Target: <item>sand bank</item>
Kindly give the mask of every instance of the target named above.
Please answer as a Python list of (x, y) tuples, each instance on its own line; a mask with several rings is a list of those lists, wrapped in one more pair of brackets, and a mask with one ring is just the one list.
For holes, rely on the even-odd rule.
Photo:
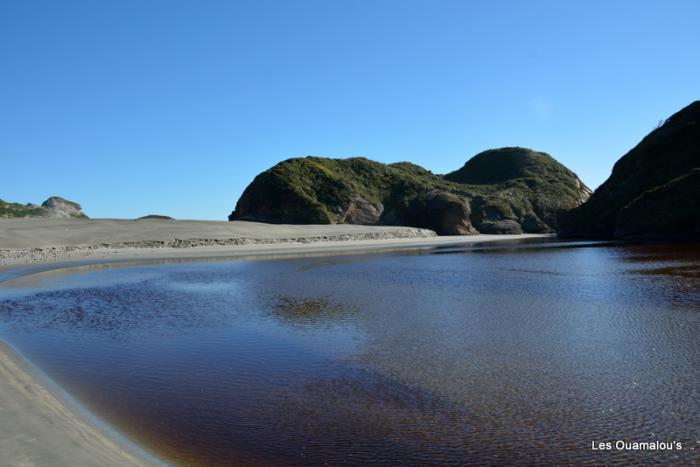
[(2, 219), (0, 223), (0, 266), (39, 263), (55, 261), (117, 257), (142, 256), (151, 252), (153, 256), (172, 255), (169, 250), (178, 251), (203, 248), (223, 248), (260, 245), (264, 247), (281, 244), (287, 245), (349, 241), (416, 239), (435, 237), (435, 233), (429, 230), (404, 227), (343, 225), (277, 225), (238, 221), (234, 222), (155, 220), (108, 220), (44, 219)]
[(278, 225), (239, 221), (231, 222), (202, 221), (145, 220), (11, 219), (0, 221), (0, 267), (5, 268), (23, 265), (55, 262), (133, 259), (284, 256), (306, 254), (336, 254), (430, 247), (455, 243), (479, 243), (487, 241), (532, 237), (534, 235), (482, 235), (438, 237), (430, 230), (407, 227), (345, 225)]

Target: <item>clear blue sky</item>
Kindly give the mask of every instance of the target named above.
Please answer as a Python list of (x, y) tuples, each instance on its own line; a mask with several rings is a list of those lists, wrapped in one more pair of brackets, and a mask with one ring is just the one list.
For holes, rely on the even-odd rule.
[(362, 156), (385, 162), (409, 160), (440, 174), (456, 169), (477, 152), (494, 147), (520, 145), (550, 153), (594, 188), (607, 178), (614, 162), (662, 120), (700, 96), (700, 1), (387, 1), (377, 0), (355, 1), (180, 1), (166, 0), (62, 1), (3, 0), (0, 7), (0, 199), (36, 203), (54, 194), (78, 201), (91, 217), (134, 217), (151, 213), (198, 219), (226, 219), (242, 191), (257, 173), (288, 157), (311, 155), (334, 157)]

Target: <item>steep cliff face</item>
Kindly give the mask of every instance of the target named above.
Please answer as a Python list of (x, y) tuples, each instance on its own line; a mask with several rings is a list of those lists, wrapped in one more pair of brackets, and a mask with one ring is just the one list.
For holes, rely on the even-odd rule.
[(616, 163), (608, 180), (599, 187), (586, 203), (564, 216), (562, 220), (561, 234), (571, 236), (595, 236), (612, 237), (646, 235), (691, 235), (700, 215), (698, 204), (692, 204), (688, 200), (697, 199), (700, 188), (696, 169), (700, 168), (700, 101), (695, 101), (671, 117), (661, 126), (653, 131)]
[(89, 218), (82, 211), (80, 205), (74, 202), (66, 200), (60, 197), (51, 197), (44, 202), (41, 206), (31, 203), (25, 204), (7, 202), (0, 200), (0, 218), (36, 217), (55, 218)]
[(556, 228), (559, 214), (579, 205), (591, 193), (576, 175), (549, 156), (522, 148), (503, 148), (478, 154), (461, 169), (442, 177), (412, 163), (383, 164), (362, 158), (336, 159), (312, 157), (288, 159), (258, 175), (243, 193), (229, 219), (253, 220), (274, 223), (340, 223), (402, 225), (430, 228), (444, 235), (478, 233), (552, 232)]

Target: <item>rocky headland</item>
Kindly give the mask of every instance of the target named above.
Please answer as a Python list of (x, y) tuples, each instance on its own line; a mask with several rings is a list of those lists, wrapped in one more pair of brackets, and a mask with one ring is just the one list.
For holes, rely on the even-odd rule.
[(591, 192), (574, 173), (547, 154), (520, 147), (511, 147), (485, 151), (473, 157), (460, 169), (443, 176), (408, 162), (385, 164), (362, 158), (336, 159), (313, 157), (287, 159), (258, 175), (243, 193), (229, 219), (272, 223), (313, 224), (403, 225), (433, 230), (442, 235), (545, 233), (557, 231), (559, 215), (583, 203)]
[(615, 164), (611, 175), (595, 192), (588, 201), (565, 215), (562, 219), (560, 233), (565, 236), (626, 238), (635, 237), (695, 238), (700, 237), (700, 101), (695, 101), (672, 116), (647, 136)]

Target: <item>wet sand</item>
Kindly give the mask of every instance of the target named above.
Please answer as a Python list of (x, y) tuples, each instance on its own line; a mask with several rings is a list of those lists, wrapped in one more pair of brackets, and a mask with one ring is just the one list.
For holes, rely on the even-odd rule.
[(58, 390), (51, 390), (49, 382), (42, 377), (7, 344), (0, 341), (0, 466), (64, 465), (79, 466), (113, 465), (128, 466), (158, 465), (157, 461), (149, 459), (147, 455), (117, 439), (118, 435), (99, 427), (97, 423), (89, 420), (87, 414), (83, 415), (75, 404), (62, 397)]

